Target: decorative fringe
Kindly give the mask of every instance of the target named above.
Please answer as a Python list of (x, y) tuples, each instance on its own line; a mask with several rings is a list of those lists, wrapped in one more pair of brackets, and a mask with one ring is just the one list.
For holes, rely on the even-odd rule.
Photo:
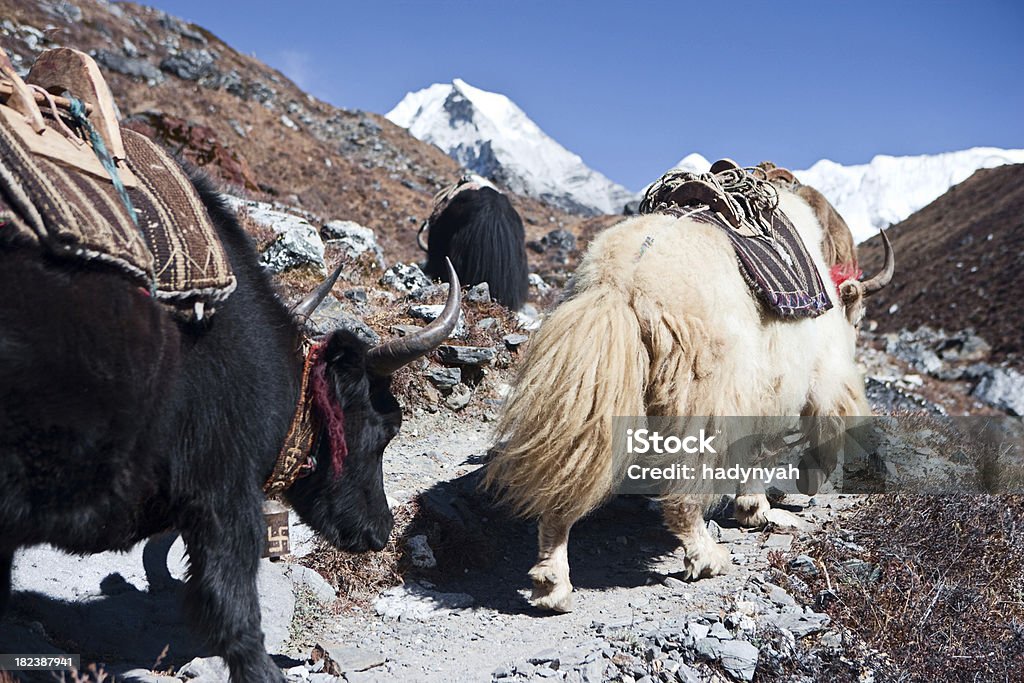
[(321, 417), (323, 426), (327, 433), (331, 449), (331, 456), (332, 474), (335, 480), (340, 477), (343, 464), (348, 452), (345, 434), (345, 422), (343, 410), (336, 400), (332, 400), (326, 374), (327, 363), (324, 354), (327, 345), (327, 340), (312, 349), (309, 354), (315, 354), (312, 364), (311, 377), (313, 403)]

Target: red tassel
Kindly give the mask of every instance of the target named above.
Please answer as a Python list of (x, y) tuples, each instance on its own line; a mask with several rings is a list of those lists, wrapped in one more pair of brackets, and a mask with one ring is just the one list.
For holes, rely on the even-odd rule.
[(325, 342), (313, 348), (310, 353), (316, 355), (313, 361), (310, 377), (314, 404), (319, 413), (330, 443), (332, 472), (334, 479), (340, 477), (343, 464), (348, 452), (345, 434), (345, 423), (343, 410), (336, 400), (331, 399), (326, 373), (326, 360), (322, 357), (327, 347)]
[(851, 279), (855, 279), (859, 280), (863, 275), (863, 271), (859, 269), (856, 262), (848, 262), (846, 263), (839, 263), (832, 266), (830, 270), (830, 276), (838, 292), (840, 285), (847, 280)]

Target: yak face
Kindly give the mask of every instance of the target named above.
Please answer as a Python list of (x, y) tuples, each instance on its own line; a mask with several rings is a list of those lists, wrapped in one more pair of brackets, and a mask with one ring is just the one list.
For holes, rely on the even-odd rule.
[(328, 390), (344, 415), (344, 437), (348, 450), (337, 474), (332, 459), (332, 444), (326, 429), (322, 429), (315, 447), (316, 469), (309, 477), (298, 479), (285, 496), (303, 519), (336, 548), (356, 552), (383, 549), (393, 526), (393, 517), (389, 509), (383, 487), (382, 465), (383, 451), (399, 430), (402, 419), (400, 407), (390, 389), (391, 377), (378, 375), (367, 369), (367, 345), (348, 331), (337, 331), (330, 337), (324, 352)]

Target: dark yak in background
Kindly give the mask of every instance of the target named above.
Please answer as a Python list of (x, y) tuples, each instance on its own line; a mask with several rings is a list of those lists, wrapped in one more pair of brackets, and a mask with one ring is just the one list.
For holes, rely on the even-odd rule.
[[(265, 539), (261, 489), (271, 473), (296, 409), (303, 366), (300, 326), (277, 297), (250, 240), (208, 184), (196, 182), (237, 278), (237, 289), (206, 322), (180, 324), (152, 298), (116, 273), (53, 260), (31, 245), (14, 243), (0, 231), (0, 488), (0, 614), (9, 600), (13, 553), (20, 547), (46, 543), (77, 554), (126, 549), (158, 532), (174, 528), (182, 533), (191, 560), (185, 595), (187, 612), (229, 667), (234, 683), (284, 680), (264, 649), (256, 582), (257, 567)], [(390, 389), (391, 372), (442, 342), (457, 321), (459, 300), (457, 279), (443, 314), (420, 334), (371, 349), (349, 332), (335, 331), (326, 344), (326, 385), (343, 412), (348, 453), (339, 476), (332, 474), (329, 438), (318, 438), (315, 450), (320, 466), (284, 493), (300, 516), (334, 546), (356, 552), (384, 547), (393, 525), (382, 484), (382, 451), (399, 430), (402, 412)], [(297, 311), (308, 316), (334, 283), (328, 280)]]
[(491, 297), (512, 310), (517, 310), (525, 303), (528, 290), (528, 270), (525, 246), (525, 234), (521, 218), (506, 196), (490, 187), (460, 190), (439, 214), (431, 219), (429, 225), (428, 259), (424, 270), (431, 279), (447, 279), (445, 257), (449, 257), (462, 283), (472, 285), (487, 281)]

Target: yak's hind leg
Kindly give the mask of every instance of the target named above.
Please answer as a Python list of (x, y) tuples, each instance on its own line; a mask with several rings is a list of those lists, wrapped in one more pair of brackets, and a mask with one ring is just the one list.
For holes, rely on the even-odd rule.
[(770, 504), (765, 493), (739, 490), (734, 502), (735, 518), (739, 525), (749, 528), (761, 528), (767, 523), (767, 514), (770, 508)]
[(213, 510), (205, 510), (183, 532), (190, 559), (189, 577), (186, 584), (186, 607), (214, 652), (224, 658), (230, 671), (232, 683), (282, 683), (284, 676), (265, 651), (257, 587), (259, 561), (264, 542), (263, 523), (258, 504), (249, 505), (244, 498)]
[(11, 595), (13, 556), (13, 552), (7, 551), (0, 551), (0, 618), (4, 614)]
[(704, 518), (704, 512), (707, 508), (711, 497), (704, 495), (679, 495), (668, 497), (662, 500), (662, 510), (666, 525), (680, 540), (685, 551), (682, 573), (685, 579), (693, 580), (712, 576), (728, 572), (731, 564), (729, 551), (714, 540), (709, 533)]
[(573, 522), (568, 522), (548, 514), (539, 520), (538, 539), (538, 560), (528, 574), (534, 585), (530, 603), (535, 606), (560, 612), (569, 612), (572, 608), (572, 595), (573, 587), (570, 582), (567, 549), (569, 533)]

